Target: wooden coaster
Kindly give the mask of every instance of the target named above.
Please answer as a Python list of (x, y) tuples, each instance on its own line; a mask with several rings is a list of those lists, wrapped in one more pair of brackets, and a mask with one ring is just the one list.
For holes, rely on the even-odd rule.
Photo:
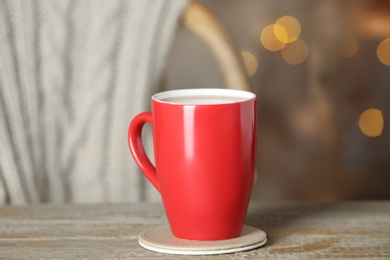
[(265, 244), (267, 240), (266, 233), (256, 228), (248, 226), (244, 226), (241, 235), (236, 238), (224, 240), (208, 241), (188, 240), (176, 238), (172, 234), (168, 225), (154, 227), (143, 232), (139, 236), (139, 244), (146, 249), (157, 252), (170, 254), (191, 255), (205, 255), (224, 254), (245, 251), (257, 248)]

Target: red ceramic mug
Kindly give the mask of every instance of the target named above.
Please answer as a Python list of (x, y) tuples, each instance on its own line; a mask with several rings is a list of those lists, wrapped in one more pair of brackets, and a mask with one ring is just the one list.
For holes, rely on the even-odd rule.
[[(145, 112), (138, 115), (133, 119), (129, 127), (128, 136), (129, 147), (134, 158), (144, 174), (153, 185), (160, 192), (172, 233), (177, 238), (192, 240), (218, 240), (234, 238), (240, 235), (246, 215), (254, 176), (256, 133), (256, 96), (252, 93), (244, 91), (225, 89), (187, 89), (162, 92), (152, 96), (152, 113)], [(141, 131), (145, 123), (152, 124), (155, 161), (155, 167), (151, 164), (142, 146)]]

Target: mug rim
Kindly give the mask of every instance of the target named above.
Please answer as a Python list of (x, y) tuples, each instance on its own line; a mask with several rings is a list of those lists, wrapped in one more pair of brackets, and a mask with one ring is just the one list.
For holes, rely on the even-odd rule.
[[(224, 105), (238, 103), (246, 102), (251, 100), (256, 99), (256, 95), (254, 93), (247, 91), (234, 89), (214, 88), (191, 88), (189, 89), (184, 89), (170, 90), (157, 93), (152, 96), (152, 100), (156, 102), (164, 104), (177, 105), (197, 105), (195, 106)], [(175, 97), (189, 97), (197, 95), (201, 95), (205, 95), (211, 97), (217, 97), (222, 95), (226, 97), (230, 97), (240, 99), (238, 100), (234, 100), (221, 102), (209, 103), (185, 102), (164, 101), (163, 99)]]

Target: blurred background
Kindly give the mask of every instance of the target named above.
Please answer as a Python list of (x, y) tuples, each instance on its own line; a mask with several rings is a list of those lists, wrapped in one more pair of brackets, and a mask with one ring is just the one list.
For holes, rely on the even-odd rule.
[[(390, 1), (386, 0), (202, 0), (196, 1), (174, 0), (82, 0), (0, 1), (0, 204), (120, 202), (139, 201), (161, 201), (160, 195), (141, 173), (129, 152), (126, 139), (129, 122), (140, 112), (150, 110), (150, 98), (153, 93), (168, 89), (226, 87), (251, 90), (258, 96), (257, 174), (252, 195), (253, 199), (294, 199), (315, 200), (368, 199), (390, 199), (390, 134), (387, 124), (390, 118)], [(146, 147), (152, 148), (150, 125), (145, 138)]]
[[(342, 199), (390, 199), (390, 134), (386, 123), (390, 120), (390, 37), (390, 1), (378, 1), (356, 0), (344, 1), (276, 0), (272, 1), (258, 0), (237, 1), (233, 0), (198, 1), (214, 13), (233, 37), (247, 69), (252, 91), (258, 95), (258, 115), (257, 178), (252, 194), (253, 198), (327, 200)], [(162, 80), (163, 89), (207, 87), (220, 87), (224, 85), (217, 65), (204, 44), (184, 27), (179, 26)]]

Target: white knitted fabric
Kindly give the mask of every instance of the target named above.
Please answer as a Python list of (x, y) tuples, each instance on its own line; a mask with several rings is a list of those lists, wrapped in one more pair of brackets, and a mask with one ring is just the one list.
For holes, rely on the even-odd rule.
[(0, 0), (0, 203), (20, 204), (46, 202), (60, 203), (77, 202), (120, 202), (158, 199), (158, 194), (138, 170), (127, 148), (127, 127), (133, 116), (142, 111), (149, 110), (150, 96), (157, 91), (157, 83), (179, 19), (187, 0), (89, 0)]

